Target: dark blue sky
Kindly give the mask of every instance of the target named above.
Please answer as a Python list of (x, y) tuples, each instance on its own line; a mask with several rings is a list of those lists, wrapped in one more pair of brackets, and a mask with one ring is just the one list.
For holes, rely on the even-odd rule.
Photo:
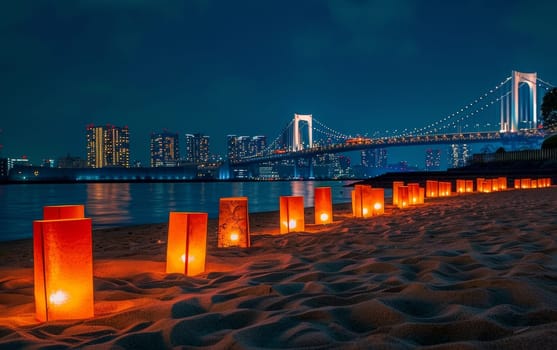
[(452, 113), (501, 81), (513, 71), (535, 72), (547, 82), (557, 81), (554, 19), (557, 9), (556, 1), (508, 1), (358, 0), (202, 1), (79, 0), (63, 1), (19, 0), (4, 3), (0, 12), (0, 104), (3, 156), (14, 157), (26, 154), (34, 161), (69, 154), (85, 157), (85, 127), (88, 123), (129, 125), (132, 139), (131, 157), (145, 162), (148, 158), (149, 133), (166, 128), (181, 134), (199, 132), (210, 135), (212, 152), (223, 154), (226, 134), (276, 136), (295, 113), (311, 114), (330, 127), (349, 134), (404, 127), (420, 127)]

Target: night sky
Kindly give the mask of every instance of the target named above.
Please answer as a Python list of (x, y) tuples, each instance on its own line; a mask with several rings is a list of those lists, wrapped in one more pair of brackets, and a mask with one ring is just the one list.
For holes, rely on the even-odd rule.
[(131, 135), (131, 159), (148, 163), (149, 133), (166, 129), (182, 134), (199, 132), (211, 136), (211, 152), (225, 154), (225, 135), (264, 135), (273, 140), (295, 113), (310, 114), (332, 128), (348, 134), (365, 133), (405, 126), (420, 127), (454, 112), (510, 75), (512, 70), (538, 73), (539, 77), (552, 83), (557, 82), (557, 49), (555, 34), (556, 1), (491, 0), (487, 1), (375, 0), (252, 0), (189, 0), (179, 1), (103, 0), (39, 1), (4, 1), (0, 15), (0, 127), (3, 158), (27, 155), (36, 165), (44, 158), (56, 158), (68, 154), (85, 157), (85, 126), (90, 123), (129, 126)]

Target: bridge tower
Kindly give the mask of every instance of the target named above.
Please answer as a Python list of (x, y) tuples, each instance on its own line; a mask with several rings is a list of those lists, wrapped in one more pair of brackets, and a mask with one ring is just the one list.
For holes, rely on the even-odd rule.
[(303, 149), (303, 144), (301, 138), (300, 130), (299, 125), (300, 121), (304, 121), (308, 123), (308, 130), (309, 148), (313, 147), (312, 146), (312, 114), (308, 115), (294, 114), (293, 136), (292, 147), (293, 151), (298, 151)]
[[(512, 82), (510, 114), (506, 113), (506, 115), (501, 117), (501, 130), (508, 132), (515, 132), (519, 130), (519, 122), (526, 122), (530, 123), (531, 127), (536, 127), (537, 123), (537, 92), (536, 88), (537, 84), (537, 73), (525, 73), (516, 71), (512, 71)], [(519, 92), (519, 87), (522, 82), (528, 85), (528, 97), (526, 101), (524, 101)], [(520, 117), (521, 112), (521, 108), (522, 106), (522, 121)]]

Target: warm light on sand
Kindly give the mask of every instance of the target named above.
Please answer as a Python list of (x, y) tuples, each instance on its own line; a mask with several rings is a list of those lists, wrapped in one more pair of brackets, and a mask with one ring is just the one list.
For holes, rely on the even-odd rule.
[(54, 305), (61, 305), (67, 302), (68, 298), (68, 294), (62, 290), (58, 290), (50, 295), (49, 298), (49, 302)]

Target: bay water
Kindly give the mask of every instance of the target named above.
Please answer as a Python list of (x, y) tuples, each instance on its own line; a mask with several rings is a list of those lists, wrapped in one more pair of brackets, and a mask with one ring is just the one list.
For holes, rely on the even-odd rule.
[(306, 207), (313, 207), (313, 195), (315, 187), (331, 187), (333, 204), (351, 202), (351, 187), (345, 187), (350, 181), (267, 181), (265, 182), (208, 182), (144, 183), (88, 183), (66, 184), (21, 184), (0, 186), (0, 241), (32, 238), (32, 221), (42, 219), (42, 207), (48, 205), (85, 204), (85, 216), (93, 219), (93, 228), (102, 228), (141, 224), (162, 223), (168, 221), (169, 211), (197, 212), (207, 212), (210, 218), (217, 218), (220, 197), (248, 196), (249, 213), (279, 210), (279, 197), (285, 195), (303, 195)]

